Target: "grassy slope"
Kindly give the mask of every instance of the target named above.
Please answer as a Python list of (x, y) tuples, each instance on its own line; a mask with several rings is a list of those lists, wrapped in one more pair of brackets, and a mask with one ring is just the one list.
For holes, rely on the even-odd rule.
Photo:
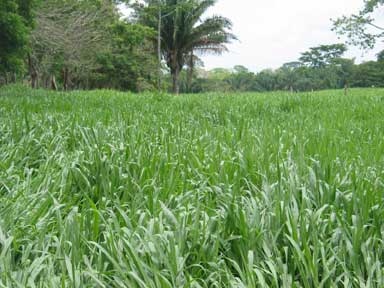
[(305, 94), (272, 93), (266, 94), (168, 96), (132, 95), (108, 91), (61, 93), (28, 90), (20, 86), (0, 89), (0, 287), (147, 287), (320, 287), (362, 287), (369, 284), (373, 287), (384, 286), (384, 130), (384, 90), (353, 90), (347, 98), (340, 90)]

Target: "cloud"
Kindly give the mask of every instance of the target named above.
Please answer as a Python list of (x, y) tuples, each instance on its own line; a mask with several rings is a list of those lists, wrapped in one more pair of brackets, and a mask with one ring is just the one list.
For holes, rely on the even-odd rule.
[[(335, 19), (343, 15), (347, 15), (358, 12), (363, 5), (363, 0), (231, 0), (219, 0), (217, 4), (208, 11), (207, 15), (221, 15), (230, 18), (234, 25), (234, 34), (241, 40), (229, 45), (230, 52), (219, 56), (202, 56), (206, 68), (211, 69), (217, 67), (231, 68), (236, 65), (243, 65), (254, 71), (258, 71), (268, 68), (278, 68), (284, 63), (297, 60), (302, 52), (307, 51), (309, 48), (324, 44), (343, 43), (331, 29), (332, 25), (331, 19)], [(351, 47), (345, 57), (354, 58), (359, 62), (375, 59), (378, 52), (384, 49), (381, 42), (377, 48), (363, 55), (357, 48)], [(380, 24), (384, 25), (384, 8), (376, 15), (377, 19), (381, 19)], [(126, 16), (130, 12), (123, 5), (119, 7)]]
[[(240, 41), (229, 45), (230, 52), (220, 56), (203, 56), (206, 68), (221, 67), (232, 67), (239, 64), (249, 67), (252, 71), (259, 71), (266, 68), (276, 68), (287, 62), (293, 61), (299, 58), (301, 53), (312, 47), (323, 44), (332, 44), (342, 42), (331, 30), (332, 24), (330, 19), (357, 12), (363, 4), (361, 0), (282, 0), (219, 0), (215, 7), (211, 8), (208, 14), (218, 14), (230, 18), (234, 25), (234, 32), (238, 37)], [(361, 51), (352, 48), (346, 56), (351, 57), (356, 57), (358, 61), (374, 59), (381, 47), (361, 57)]]

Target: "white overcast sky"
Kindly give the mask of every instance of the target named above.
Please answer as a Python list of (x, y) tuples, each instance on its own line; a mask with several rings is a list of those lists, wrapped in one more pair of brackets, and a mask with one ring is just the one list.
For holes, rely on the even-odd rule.
[[(364, 0), (218, 0), (217, 4), (208, 11), (207, 15), (221, 15), (229, 18), (233, 23), (233, 32), (240, 40), (228, 46), (230, 51), (220, 56), (202, 56), (207, 69), (218, 67), (230, 68), (236, 65), (243, 65), (256, 72), (268, 68), (278, 68), (284, 63), (297, 60), (301, 53), (312, 47), (323, 44), (331, 44), (343, 42), (331, 30), (332, 24), (330, 20), (339, 17), (344, 14), (356, 13), (363, 5)], [(378, 52), (384, 49), (384, 45), (381, 41), (374, 50), (362, 56), (362, 52), (352, 47), (346, 55), (348, 57), (356, 57), (357, 62), (373, 59)], [(378, 18), (383, 19), (384, 13), (380, 10)]]

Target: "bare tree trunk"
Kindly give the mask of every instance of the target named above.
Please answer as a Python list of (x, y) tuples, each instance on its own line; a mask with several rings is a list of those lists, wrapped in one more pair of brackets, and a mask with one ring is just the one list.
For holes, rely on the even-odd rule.
[(179, 80), (179, 76), (180, 72), (178, 66), (179, 65), (175, 65), (178, 67), (176, 67), (172, 76), (173, 78), (173, 93), (177, 95), (180, 93)]
[(190, 94), (191, 93), (192, 87), (193, 75), (194, 71), (194, 67), (193, 56), (194, 58), (193, 50), (190, 54), (190, 56), (188, 66), (187, 83), (187, 90)]
[(69, 85), (69, 70), (66, 66), (63, 70), (63, 85), (64, 91), (68, 91)]
[(31, 74), (31, 86), (33, 89), (37, 89), (38, 87), (38, 77), (37, 73), (35, 74)]
[(36, 68), (34, 64), (30, 54), (29, 53), (28, 58), (29, 72), (31, 80), (31, 88), (35, 89), (38, 88), (38, 73)]
[(347, 96), (348, 96), (349, 87), (347, 81), (344, 86), (344, 95)]
[(90, 89), (90, 82), (88, 74), (85, 81), (85, 89), (88, 90)]
[(51, 84), (51, 89), (56, 91), (58, 90), (56, 80), (54, 75), (52, 73), (51, 78), (51, 82), (50, 80)]
[(0, 86), (3, 85), (7, 84), (6, 83), (5, 74), (0, 74)]
[(157, 37), (158, 37), (157, 41), (158, 41), (157, 45), (158, 45), (157, 49), (158, 57), (158, 92), (162, 91), (161, 90), (161, 76), (162, 72), (161, 65), (161, 28), (162, 22), (161, 24), (162, 13), (160, 3), (159, 1), (159, 6), (158, 25), (158, 33)]

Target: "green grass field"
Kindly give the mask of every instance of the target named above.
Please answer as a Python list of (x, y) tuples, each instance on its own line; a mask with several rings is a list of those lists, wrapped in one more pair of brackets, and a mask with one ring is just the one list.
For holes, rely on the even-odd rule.
[(384, 89), (352, 90), (347, 98), (341, 90), (298, 94), (282, 93), (221, 95), (217, 94), (172, 96), (168, 95), (137, 95), (106, 91), (57, 93), (14, 86), (0, 89), (0, 287), (288, 287), (384, 287)]

